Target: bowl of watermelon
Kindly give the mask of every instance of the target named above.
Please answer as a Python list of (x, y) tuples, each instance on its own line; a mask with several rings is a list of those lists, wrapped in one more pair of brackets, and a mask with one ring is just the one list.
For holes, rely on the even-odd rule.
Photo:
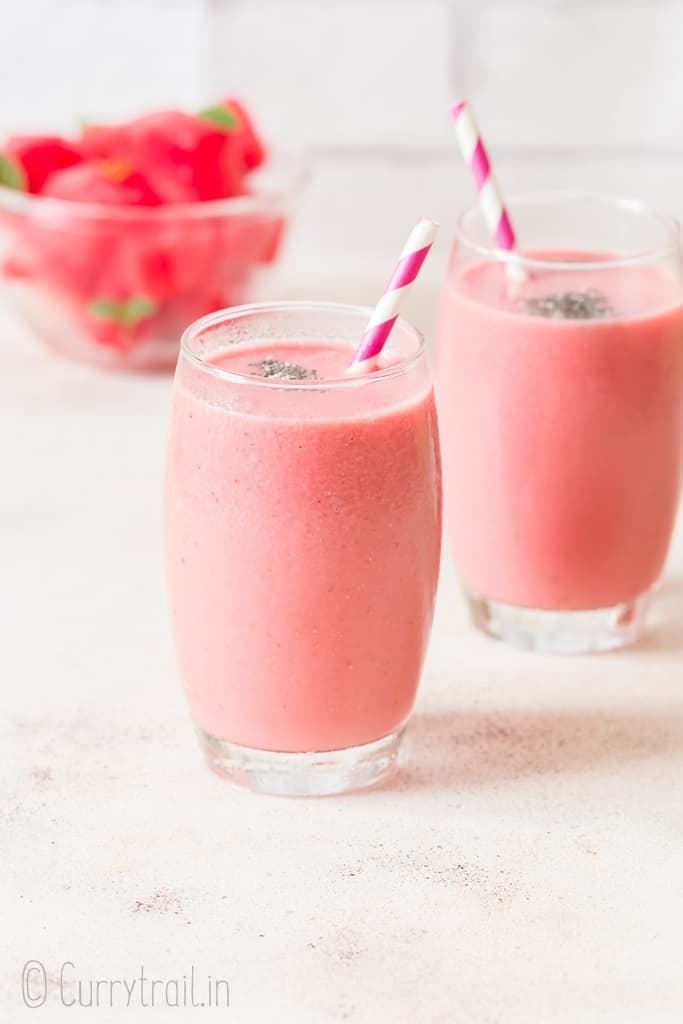
[(180, 335), (187, 324), (203, 314), (249, 300), (277, 259), (301, 173), (295, 161), (270, 158), (243, 104), (230, 98), (195, 114), (167, 111), (145, 115), (120, 124), (86, 124), (72, 140), (59, 136), (12, 136), (0, 148), (0, 285), (27, 322), (48, 345), (65, 355), (116, 368), (139, 370), (171, 369), (176, 360)]

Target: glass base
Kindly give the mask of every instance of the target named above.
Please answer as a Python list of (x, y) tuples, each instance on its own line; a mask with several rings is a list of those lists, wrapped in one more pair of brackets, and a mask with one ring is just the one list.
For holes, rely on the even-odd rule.
[(479, 629), (490, 636), (515, 647), (543, 653), (576, 654), (607, 651), (621, 648), (634, 642), (642, 633), (652, 594), (651, 589), (631, 601), (611, 607), (584, 611), (559, 611), (535, 610), (486, 599), (464, 589), (472, 623)]
[(336, 795), (373, 786), (392, 772), (396, 764), (398, 751), (404, 730), (405, 726), (371, 743), (345, 749), (315, 753), (289, 753), (266, 751), (242, 746), (219, 739), (198, 728), (200, 742), (209, 766), (214, 773), (236, 785), (258, 793), (285, 796), (321, 796)]

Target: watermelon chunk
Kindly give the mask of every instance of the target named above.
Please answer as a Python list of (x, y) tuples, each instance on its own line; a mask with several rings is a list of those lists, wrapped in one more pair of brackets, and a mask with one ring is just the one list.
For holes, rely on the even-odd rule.
[(131, 295), (123, 299), (101, 297), (94, 299), (88, 304), (84, 317), (84, 325), (90, 336), (100, 344), (123, 349), (129, 348), (145, 336), (147, 326), (157, 310), (156, 304), (144, 295)]
[(125, 160), (88, 160), (67, 169), (53, 173), (45, 184), (43, 194), (50, 197), (87, 202), (117, 205), (160, 205), (161, 199), (145, 175), (135, 169)]
[(126, 147), (127, 133), (124, 125), (87, 123), (83, 127), (81, 136), (78, 142), (78, 148), (83, 158), (87, 160), (96, 159), (102, 160), (107, 159), (123, 158), (126, 154)]
[(25, 276), (41, 281), (79, 300), (88, 298), (99, 273), (99, 269), (111, 256), (111, 236), (104, 232), (96, 219), (91, 222), (83, 219), (71, 229), (68, 221), (46, 219), (27, 223), (15, 246), (15, 259), (19, 261)]
[(243, 105), (237, 99), (229, 98), (213, 107), (206, 108), (200, 112), (200, 117), (217, 125), (231, 138), (234, 148), (238, 149), (245, 171), (253, 170), (262, 164), (266, 157), (266, 150), (252, 122)]
[(4, 147), (4, 154), (15, 166), (19, 167), (24, 178), (24, 188), (32, 193), (39, 193), (52, 174), (80, 163), (82, 157), (74, 145), (59, 136), (44, 136), (14, 135), (9, 138)]
[(245, 109), (237, 100), (229, 99), (214, 107), (208, 107), (195, 116), (175, 110), (162, 111), (138, 117), (119, 125), (86, 125), (79, 145), (80, 151), (86, 159), (108, 159), (125, 160), (146, 175), (164, 203), (180, 203), (230, 197), (245, 194), (244, 176), (265, 161), (265, 149)]
[(166, 223), (151, 244), (141, 246), (139, 251), (140, 285), (148, 293), (160, 298), (171, 298), (206, 286), (221, 263), (222, 253), (217, 225), (213, 220), (190, 220), (179, 218)]
[(142, 116), (119, 126), (92, 126), (85, 129), (82, 146), (87, 153), (126, 161), (144, 173), (164, 203), (182, 203), (223, 197), (228, 187), (233, 195), (241, 188), (242, 169), (232, 165), (228, 155), (228, 141), (224, 132), (211, 123), (179, 111), (170, 110)]

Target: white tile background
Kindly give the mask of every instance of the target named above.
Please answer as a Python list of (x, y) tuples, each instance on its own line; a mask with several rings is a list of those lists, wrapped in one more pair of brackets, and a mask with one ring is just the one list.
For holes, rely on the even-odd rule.
[(430, 273), (440, 272), (455, 211), (471, 200), (471, 188), (456, 154), (446, 111), (448, 99), (466, 92), (475, 102), (505, 188), (576, 186), (635, 194), (683, 213), (683, 0), (86, 0), (0, 0), (0, 131), (69, 125), (78, 117), (116, 117), (160, 105), (195, 105), (224, 92), (237, 92), (252, 106), (273, 144), (310, 150), (313, 172), (290, 245), (290, 264), (301, 291), (312, 287), (311, 278), (344, 278), (344, 288), (369, 290), (367, 267), (389, 260), (416, 214), (427, 213), (444, 221), (445, 230)]

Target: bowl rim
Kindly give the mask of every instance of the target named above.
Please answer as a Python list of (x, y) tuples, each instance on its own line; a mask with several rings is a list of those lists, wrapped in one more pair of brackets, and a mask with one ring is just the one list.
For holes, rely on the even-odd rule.
[(11, 212), (48, 220), (80, 219), (146, 223), (157, 223), (169, 220), (185, 219), (192, 220), (220, 218), (235, 215), (239, 216), (271, 210), (280, 206), (299, 192), (309, 176), (309, 163), (305, 153), (296, 154), (286, 151), (276, 151), (266, 161), (262, 170), (254, 172), (255, 183), (258, 190), (258, 178), (265, 178), (265, 187), (250, 194), (227, 198), (163, 204), (156, 206), (118, 205), (59, 198), (25, 192), (0, 184), (0, 212)]

